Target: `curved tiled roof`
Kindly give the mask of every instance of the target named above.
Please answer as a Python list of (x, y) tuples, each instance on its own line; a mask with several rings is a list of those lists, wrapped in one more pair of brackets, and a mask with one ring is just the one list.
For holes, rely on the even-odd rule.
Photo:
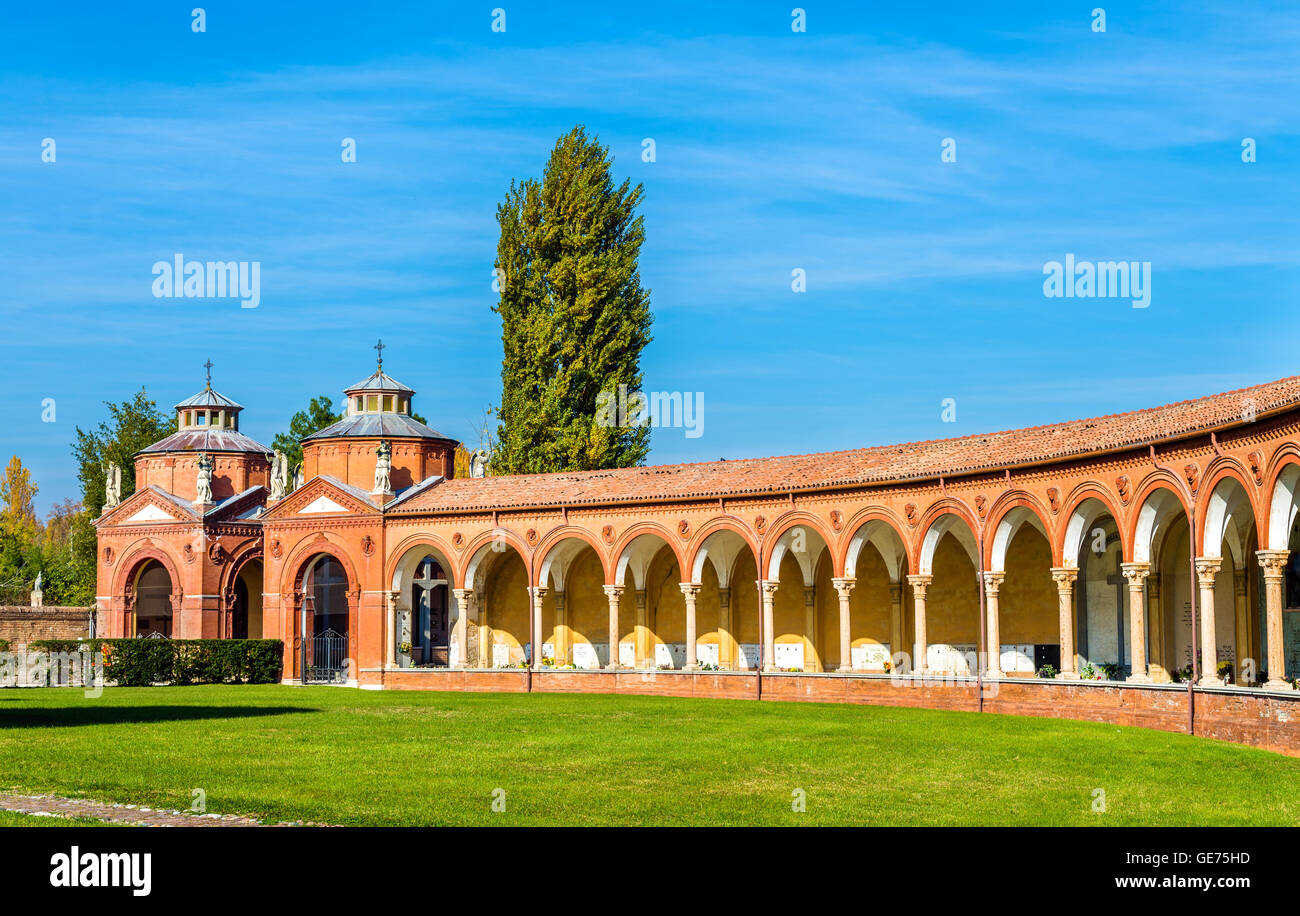
[(346, 437), (428, 438), (453, 441), (435, 430), (407, 415), (395, 413), (360, 413), (347, 416), (333, 424), (306, 437), (301, 441)]
[(188, 429), (179, 431), (143, 449), (137, 454), (178, 451), (239, 452), (250, 452), (272, 454), (271, 450), (239, 432), (228, 428), (211, 427), (202, 429)]
[(1138, 447), (1247, 423), (1247, 414), (1261, 415), (1300, 403), (1299, 376), (1247, 388), (1142, 410), (1042, 426), (954, 438), (815, 454), (578, 472), (453, 479), (412, 497), (393, 510), (401, 514), (672, 499), (708, 498), (899, 482), (998, 470)]

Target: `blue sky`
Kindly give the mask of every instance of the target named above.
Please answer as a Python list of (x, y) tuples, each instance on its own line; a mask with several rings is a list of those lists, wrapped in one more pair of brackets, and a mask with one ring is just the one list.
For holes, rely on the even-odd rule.
[[(495, 208), (512, 179), (539, 174), (556, 136), (581, 122), (612, 148), (617, 174), (646, 184), (643, 282), (652, 292), (656, 338), (643, 356), (647, 390), (704, 392), (704, 435), (656, 430), (650, 459), (657, 463), (825, 450), (974, 433), (1143, 407), (1298, 373), (1295, 315), (1299, 277), (1300, 8), (1293, 6), (1106, 4), (1106, 33), (1091, 30), (1090, 4), (806, 4), (807, 32), (791, 31), (791, 3), (206, 3), (206, 33), (191, 32), (190, 4), (25, 5), (6, 10), (0, 45), (0, 301), (6, 321), (0, 361), (0, 451), (22, 455), (41, 488), (38, 509), (78, 492), (68, 447), (74, 432), (143, 385), (166, 407), (199, 389), (210, 357), (217, 389), (246, 405), (244, 430), (266, 444), (313, 395), (338, 391), (371, 371), (375, 338), (384, 337), (387, 370), (419, 391), (416, 407), (442, 433), (469, 439), (485, 405), (499, 401), (500, 331), (490, 284), (496, 240)], [(242, 310), (234, 299), (154, 299), (151, 266), (180, 252), (191, 258), (261, 262), (261, 306)], [(1042, 266), (1069, 253), (1081, 259), (1151, 261), (1152, 305), (1136, 310), (1124, 299), (1045, 299)], [(341, 138), (356, 138), (357, 163), (340, 161)], [(1241, 162), (1242, 138), (1255, 138), (1259, 161)], [(807, 271), (807, 293), (791, 292), (792, 269)], [(42, 398), (56, 399), (57, 422), (42, 423)], [(506, 32), (491, 31), (493, 6), (506, 9)], [(956, 140), (957, 161), (940, 162), (943, 138)], [(41, 162), (43, 138), (56, 140), (57, 162)], [(943, 399), (956, 399), (957, 422), (941, 422)], [(645, 137), (656, 140), (656, 162), (640, 160)]]

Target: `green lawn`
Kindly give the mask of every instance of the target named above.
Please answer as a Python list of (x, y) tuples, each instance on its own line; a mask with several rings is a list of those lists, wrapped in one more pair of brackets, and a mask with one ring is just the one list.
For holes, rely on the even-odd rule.
[[(0, 690), (0, 790), (45, 793), (188, 810), (194, 788), (206, 791), (208, 811), (288, 821), (381, 825), (476, 824), (931, 824), (1300, 824), (1300, 759), (1204, 739), (1092, 723), (866, 706), (588, 695), (369, 692), (350, 688), (223, 687), (113, 688), (94, 700), (75, 689)], [(1105, 790), (1106, 813), (1092, 812), (1094, 789)], [(795, 789), (805, 792), (806, 813), (792, 811)], [(505, 812), (492, 811), (493, 793), (504, 789)]]

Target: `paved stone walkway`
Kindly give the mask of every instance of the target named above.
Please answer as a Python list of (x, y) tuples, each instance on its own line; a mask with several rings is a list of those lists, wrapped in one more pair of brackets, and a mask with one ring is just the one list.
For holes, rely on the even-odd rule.
[[(0, 809), (30, 814), (63, 817), (81, 817), (134, 826), (183, 827), (253, 827), (266, 826), (253, 819), (236, 815), (198, 814), (171, 809), (160, 809), (137, 805), (108, 803), (46, 795), (25, 795), (0, 793)], [(296, 824), (278, 824), (273, 826), (305, 826), (300, 822)]]

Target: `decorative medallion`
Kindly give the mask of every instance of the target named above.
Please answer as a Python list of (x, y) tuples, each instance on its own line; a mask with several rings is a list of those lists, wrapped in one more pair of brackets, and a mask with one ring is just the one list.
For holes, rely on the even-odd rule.
[(114, 552), (112, 548), (106, 546), (103, 551), (104, 564), (112, 566), (114, 559)]
[(1127, 476), (1121, 475), (1116, 480), (1116, 486), (1119, 497), (1123, 505), (1127, 506), (1132, 498), (1131, 487), (1131, 481)]
[(915, 504), (909, 503), (904, 506), (907, 522), (911, 527), (915, 527), (918, 523), (917, 512), (917, 508)]
[(841, 511), (837, 510), (833, 510), (830, 514), (830, 521), (832, 529), (837, 532), (841, 530), (843, 526), (843, 515)]
[(367, 535), (361, 539), (361, 548), (364, 555), (368, 557), (374, 554), (375, 548), (374, 540), (371, 536)]
[(1058, 514), (1060, 510), (1059, 497), (1059, 490), (1053, 486), (1047, 489), (1047, 495), (1049, 503), (1049, 508), (1053, 515)]
[(530, 546), (536, 546), (540, 536), (534, 528), (528, 528), (525, 534), (525, 538)]
[(452, 537), (452, 543), (455, 549), (459, 550), (463, 550), (465, 545), (465, 539), (463, 534), (459, 532), (455, 532)]
[(765, 532), (767, 527), (767, 519), (761, 515), (755, 518), (755, 527), (758, 534), (762, 536)]
[(612, 525), (606, 524), (601, 531), (602, 539), (608, 544), (612, 545), (615, 540), (615, 531)]
[(689, 539), (691, 532), (691, 527), (689, 521), (685, 519), (679, 521), (677, 527), (677, 531), (680, 537), (684, 539)]
[(213, 543), (208, 551), (208, 557), (214, 564), (219, 565), (223, 564), (226, 559), (226, 552), (220, 543)]
[(277, 539), (273, 539), (270, 546), (272, 557), (279, 559), (282, 555), (282, 547), (281, 542)]
[(195, 553), (193, 545), (186, 543), (183, 548), (183, 557), (186, 563), (193, 563), (195, 559)]
[(986, 517), (987, 509), (987, 498), (981, 495), (976, 495), (975, 500), (976, 508), (979, 516), (982, 520)]
[(1262, 485), (1264, 481), (1264, 458), (1263, 453), (1257, 450), (1250, 453), (1247, 457), (1251, 471), (1254, 476), (1257, 485)]
[(1200, 470), (1198, 465), (1194, 463), (1190, 463), (1184, 467), (1183, 472), (1185, 478), (1192, 493), (1196, 493), (1199, 486), (1199, 478)]

